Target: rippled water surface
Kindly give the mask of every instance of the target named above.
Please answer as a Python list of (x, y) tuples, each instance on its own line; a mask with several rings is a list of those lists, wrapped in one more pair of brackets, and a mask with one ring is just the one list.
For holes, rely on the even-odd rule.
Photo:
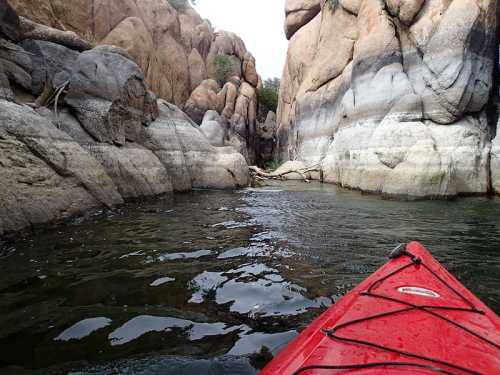
[(398, 202), (338, 189), (329, 185), (288, 183), (283, 185), (234, 192), (202, 191), (166, 198), (150, 203), (133, 204), (58, 228), (43, 231), (32, 237), (0, 246), (0, 373), (169, 374), (253, 374), (275, 353), (320, 313), (386, 261), (388, 252), (396, 243), (415, 239), (423, 242), (443, 264), (496, 312), (500, 312), (500, 199), (470, 198), (454, 201)]

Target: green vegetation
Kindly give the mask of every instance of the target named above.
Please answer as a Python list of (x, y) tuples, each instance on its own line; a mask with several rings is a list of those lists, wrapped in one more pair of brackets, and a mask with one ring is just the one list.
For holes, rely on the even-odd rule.
[(282, 164), (281, 162), (276, 160), (272, 160), (264, 164), (264, 170), (269, 173), (272, 172), (273, 172), (279, 168)]
[(168, 1), (172, 7), (173, 7), (177, 10), (182, 10), (187, 8), (190, 4), (195, 5), (196, 5), (196, 0), (168, 0)]
[(221, 86), (225, 84), (230, 77), (232, 70), (232, 61), (229, 55), (224, 54), (222, 55), (218, 55), (215, 59), (216, 78)]
[(338, 0), (327, 0), (327, 2), (326, 2), (330, 9), (331, 10), (333, 11), (338, 4)]
[(264, 120), (269, 111), (276, 113), (278, 105), (279, 94), (280, 80), (279, 78), (272, 78), (264, 81), (263, 88), (258, 91), (259, 111), (259, 117)]

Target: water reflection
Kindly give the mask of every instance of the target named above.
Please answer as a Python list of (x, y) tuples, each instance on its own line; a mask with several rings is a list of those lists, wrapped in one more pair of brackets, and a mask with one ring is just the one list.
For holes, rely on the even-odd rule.
[(338, 189), (329, 185), (291, 183), (277, 187), (229, 192), (201, 191), (149, 203), (132, 204), (87, 220), (75, 220), (73, 225), (39, 233), (35, 236), (1, 246), (0, 256), (0, 372), (15, 370), (66, 373), (73, 370), (89, 374), (135, 373), (142, 374), (253, 374), (258, 363), (252, 358), (265, 347), (273, 353), (287, 343), (316, 316), (385, 262), (387, 253), (395, 242), (416, 239), (427, 245), (438, 259), (468, 287), (495, 310), (500, 312), (500, 228), (500, 199), (471, 198), (450, 202), (395, 202)]
[(182, 329), (188, 336), (189, 340), (193, 341), (200, 340), (206, 337), (211, 336), (224, 335), (238, 330), (247, 332), (249, 328), (245, 326), (230, 327), (223, 323), (197, 323), (187, 320), (170, 317), (166, 317), (142, 315), (134, 318), (130, 320), (120, 327), (115, 330), (109, 335), (109, 339), (112, 346), (124, 345), (148, 333), (155, 332), (170, 332), (176, 328)]
[(58, 336), (53, 340), (58, 341), (80, 340), (88, 336), (94, 332), (106, 327), (111, 324), (112, 320), (104, 317), (93, 318), (85, 319), (75, 324), (64, 331)]
[(157, 287), (162, 285), (168, 283), (175, 281), (175, 278), (169, 277), (163, 277), (155, 280), (151, 283), (149, 285), (153, 287)]

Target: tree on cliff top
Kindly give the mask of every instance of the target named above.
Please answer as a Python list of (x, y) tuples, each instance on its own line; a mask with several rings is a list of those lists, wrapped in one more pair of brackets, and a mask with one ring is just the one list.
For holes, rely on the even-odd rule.
[(276, 113), (278, 105), (280, 82), (280, 78), (268, 78), (263, 83), (263, 87), (257, 92), (259, 104), (259, 118), (265, 119), (269, 111)]
[(232, 61), (228, 55), (223, 54), (223, 55), (217, 55), (215, 59), (216, 79), (222, 87), (226, 81), (230, 78), (231, 73), (233, 70), (232, 65)]

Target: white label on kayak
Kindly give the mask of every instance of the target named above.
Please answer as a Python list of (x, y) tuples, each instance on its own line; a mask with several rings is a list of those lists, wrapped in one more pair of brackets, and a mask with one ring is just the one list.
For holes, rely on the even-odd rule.
[(415, 295), (434, 298), (440, 298), (439, 294), (431, 290), (419, 287), (409, 286), (404, 286), (406, 287), (401, 287), (397, 289), (400, 293)]

